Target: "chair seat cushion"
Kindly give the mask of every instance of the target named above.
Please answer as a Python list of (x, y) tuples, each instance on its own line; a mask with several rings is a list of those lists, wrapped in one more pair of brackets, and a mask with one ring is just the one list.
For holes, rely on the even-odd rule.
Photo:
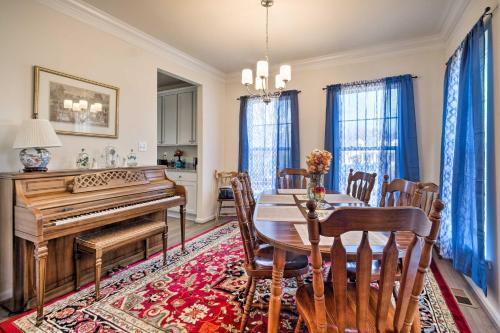
[(218, 199), (223, 200), (232, 200), (234, 199), (234, 195), (233, 191), (231, 187), (225, 187), (225, 186), (219, 188), (219, 194)]
[[(260, 268), (267, 268), (272, 269), (273, 265), (273, 261), (274, 247), (268, 244), (259, 244), (255, 252), (255, 264)], [(308, 257), (305, 255), (296, 254), (291, 252), (287, 252), (286, 256), (285, 265), (285, 270), (291, 270), (302, 269), (308, 267)]]
[[(308, 327), (315, 325), (315, 315), (314, 292), (311, 283), (298, 288), (296, 295), (296, 300), (300, 315), (303, 317)], [(332, 283), (325, 283), (324, 289), (327, 323), (328, 327), (327, 332), (337, 332), (336, 322), (336, 310)], [(354, 285), (349, 285), (347, 293), (346, 322), (346, 328), (356, 329), (356, 291)], [(375, 316), (376, 316), (376, 308), (378, 293), (378, 289), (374, 287), (370, 287), (370, 296), (369, 307), (367, 316), (368, 326), (368, 332), (377, 332)], [(386, 330), (383, 332), (392, 332), (394, 314), (395, 310), (391, 303), (388, 310)]]

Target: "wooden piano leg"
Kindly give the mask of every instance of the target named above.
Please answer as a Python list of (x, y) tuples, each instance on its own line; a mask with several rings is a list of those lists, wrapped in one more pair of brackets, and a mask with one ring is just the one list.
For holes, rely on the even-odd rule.
[(95, 298), (97, 302), (100, 298), (100, 282), (102, 266), (102, 251), (100, 250), (96, 250), (95, 255)]
[(185, 221), (186, 209), (184, 205), (181, 205), (180, 208), (180, 215), (181, 239), (181, 243), (182, 251), (185, 251)]
[(46, 267), (48, 252), (47, 242), (34, 243), (35, 248), (34, 249), (35, 264), (36, 278), (36, 289), (37, 305), (37, 309), (36, 326), (38, 326), (42, 323), (43, 317), (43, 310), (45, 291)]
[(165, 224), (165, 229), (162, 236), (163, 240), (163, 265), (166, 266), (167, 264), (167, 251), (168, 231), (168, 227), (166, 223)]
[(80, 255), (81, 255), (78, 251), (78, 246), (75, 241), (74, 246), (74, 260), (75, 280), (75, 290), (78, 291), (80, 290)]

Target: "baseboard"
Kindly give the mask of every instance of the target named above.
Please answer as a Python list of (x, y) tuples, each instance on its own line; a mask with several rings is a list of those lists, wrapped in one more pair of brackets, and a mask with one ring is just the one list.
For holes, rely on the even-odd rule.
[(198, 218), (198, 216), (195, 220), (194, 219), (195, 223), (199, 223), (201, 224), (206, 223), (215, 219), (215, 215), (209, 215), (208, 217), (202, 218)]
[(464, 276), (465, 279), (470, 286), (472, 290), (477, 298), (482, 308), (486, 313), (494, 325), (497, 331), (500, 332), (500, 314), (498, 311), (485, 296), (482, 290), (474, 284), (474, 283), (468, 276)]
[(1, 292), (0, 293), (0, 302), (4, 302), (10, 299), (13, 295), (12, 290), (5, 290)]

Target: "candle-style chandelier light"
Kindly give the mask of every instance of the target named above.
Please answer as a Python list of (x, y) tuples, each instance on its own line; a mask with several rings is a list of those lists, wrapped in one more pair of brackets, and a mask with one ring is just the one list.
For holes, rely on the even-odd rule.
[(255, 88), (256, 92), (251, 91), (250, 86), (253, 82), (253, 74), (252, 69), (247, 68), (242, 70), (242, 84), (246, 86), (248, 92), (251, 97), (260, 97), (265, 104), (269, 103), (272, 97), (279, 97), (286, 86), (287, 82), (291, 80), (291, 66), (285, 64), (280, 66), (280, 72), (275, 77), (275, 87), (278, 91), (271, 91), (269, 88), (269, 25), (268, 21), (269, 15), (269, 8), (274, 4), (274, 0), (261, 0), (261, 5), (266, 8), (266, 45), (265, 60), (259, 60), (257, 63), (255, 81)]

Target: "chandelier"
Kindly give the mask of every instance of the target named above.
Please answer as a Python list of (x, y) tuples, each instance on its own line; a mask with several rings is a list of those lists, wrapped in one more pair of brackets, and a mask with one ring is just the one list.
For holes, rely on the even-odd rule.
[(279, 97), (286, 86), (287, 82), (291, 80), (291, 65), (280, 65), (280, 72), (275, 77), (275, 87), (278, 91), (271, 91), (269, 88), (269, 25), (268, 21), (269, 13), (269, 9), (273, 4), (275, 0), (261, 0), (261, 5), (266, 8), (266, 48), (265, 59), (257, 61), (255, 81), (255, 92), (252, 92), (250, 87), (253, 83), (253, 74), (252, 69), (247, 68), (242, 70), (242, 84), (246, 86), (250, 97), (259, 97), (263, 102), (267, 104), (271, 101), (272, 97)]

